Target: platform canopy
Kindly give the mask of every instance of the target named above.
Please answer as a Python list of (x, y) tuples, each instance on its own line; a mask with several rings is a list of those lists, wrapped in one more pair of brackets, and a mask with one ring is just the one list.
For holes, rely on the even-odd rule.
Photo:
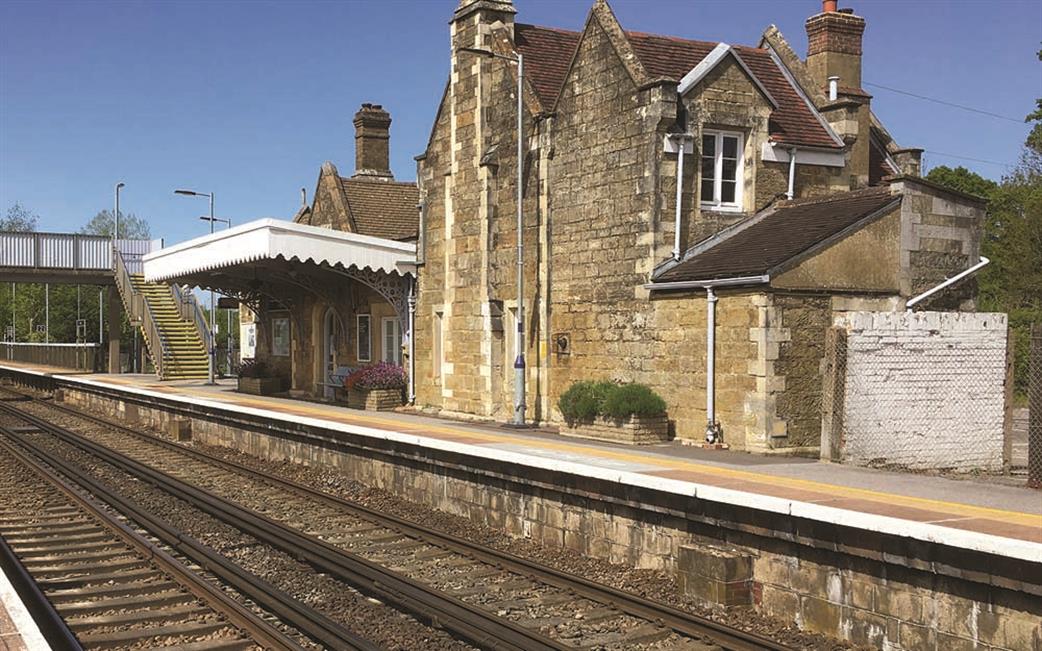
[(415, 276), (416, 244), (403, 242), (269, 218), (254, 221), (144, 255), (144, 274), (147, 281), (186, 285), (212, 289), (239, 298), (249, 306), (264, 296), (287, 304), (303, 292), (322, 296), (323, 281), (346, 277), (367, 284), (385, 296), (400, 313), (404, 311), (406, 293)]

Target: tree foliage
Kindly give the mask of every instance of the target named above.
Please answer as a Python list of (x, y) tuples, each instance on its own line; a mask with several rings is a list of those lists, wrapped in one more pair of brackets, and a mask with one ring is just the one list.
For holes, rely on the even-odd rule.
[(4, 217), (0, 219), (0, 231), (27, 232), (31, 232), (36, 230), (39, 219), (38, 215), (22, 206), (18, 201), (10, 207), (9, 207)]
[[(124, 213), (121, 209), (119, 223), (119, 239), (149, 239), (151, 235), (150, 225), (146, 219), (139, 217), (132, 213)], [(103, 210), (98, 213), (81, 229), (81, 233), (111, 237), (114, 229), (113, 211)]]
[(1042, 98), (1037, 101), (1038, 109), (1027, 117), (1027, 122), (1036, 122), (1027, 138), (1018, 165), (997, 184), (961, 167), (953, 169), (943, 166), (932, 169), (926, 178), (957, 190), (983, 196), (989, 201), (980, 252), (992, 262), (982, 269), (979, 278), (979, 306), (981, 310), (1008, 313), (1014, 340), (1016, 383), (1020, 392), (1026, 389), (1028, 349), (1031, 323), (1042, 323)]

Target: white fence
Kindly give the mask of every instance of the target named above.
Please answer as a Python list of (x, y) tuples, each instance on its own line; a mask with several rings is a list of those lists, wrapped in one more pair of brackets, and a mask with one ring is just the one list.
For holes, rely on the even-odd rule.
[[(107, 237), (83, 234), (0, 232), (0, 267), (54, 269), (95, 271), (112, 269), (112, 239)], [(141, 257), (147, 253), (162, 248), (162, 240), (140, 240), (124, 239), (117, 242), (131, 273), (142, 273)]]
[(992, 313), (887, 312), (860, 312), (837, 315), (828, 339), (823, 404), (822, 457), (845, 463), (916, 470), (1001, 471), (1007, 461), (1007, 404), (1012, 379), (1007, 352), (1007, 315)]

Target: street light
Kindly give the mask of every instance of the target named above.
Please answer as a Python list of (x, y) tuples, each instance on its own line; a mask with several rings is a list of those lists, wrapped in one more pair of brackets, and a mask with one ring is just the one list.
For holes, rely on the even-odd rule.
[[(226, 310), (227, 341), (226, 350), (226, 365), (227, 373), (231, 376), (232, 370), (231, 332), (231, 309)], [(229, 229), (232, 227), (232, 219), (219, 218), (208, 216), (200, 216), (199, 219), (205, 221), (225, 223)]]
[(517, 86), (517, 176), (516, 182), (517, 226), (517, 330), (516, 337), (517, 355), (515, 361), (515, 399), (513, 425), (519, 427), (525, 426), (526, 396), (526, 389), (525, 385), (526, 375), (524, 327), (523, 268), (524, 253), (523, 248), (523, 169), (524, 159), (523, 136), (523, 104), (524, 72), (523, 55), (519, 52), (512, 56), (496, 53), (490, 50), (477, 48), (459, 48), (458, 51), (491, 58), (498, 58), (518, 65)]
[[(210, 338), (208, 356), (208, 380), (206, 384), (211, 385), (215, 385), (216, 328), (216, 306), (215, 293), (213, 289), (210, 290), (210, 317), (209, 330)], [(209, 217), (205, 218), (210, 222), (210, 230), (211, 236), (214, 232), (214, 224), (216, 220), (214, 216), (214, 193), (203, 193), (185, 189), (178, 189), (173, 192), (179, 195), (188, 196), (207, 197), (209, 200)]]
[(112, 236), (114, 244), (118, 249), (118, 243), (119, 235), (118, 237), (119, 215), (120, 211), (119, 207), (120, 195), (120, 191), (126, 184), (122, 182), (118, 182), (115, 186), (114, 226)]

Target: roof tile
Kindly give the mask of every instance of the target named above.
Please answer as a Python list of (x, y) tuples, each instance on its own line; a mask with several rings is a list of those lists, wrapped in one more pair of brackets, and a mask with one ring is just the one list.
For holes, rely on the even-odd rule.
[(720, 234), (716, 243), (681, 262), (656, 278), (655, 282), (699, 281), (762, 275), (884, 208), (891, 203), (899, 200), (899, 196), (891, 194), (889, 185), (830, 196), (786, 202), (770, 212), (752, 218), (748, 221)]
[(417, 207), (419, 200), (419, 192), (415, 183), (359, 178), (341, 178), (341, 183), (348, 201), (349, 207), (359, 234), (395, 240), (417, 239), (419, 218)]
[[(771, 114), (769, 126), (772, 137), (778, 141), (787, 144), (831, 148), (840, 148), (782, 72), (766, 49), (737, 46), (736, 50), (751, 71), (780, 105)], [(545, 108), (553, 107), (562, 87), (580, 38), (579, 32), (522, 24), (515, 24), (515, 37), (519, 51), (524, 55), (527, 72), (538, 97)], [(625, 33), (649, 75), (678, 82), (717, 46), (716, 42), (692, 40), (630, 31)]]

